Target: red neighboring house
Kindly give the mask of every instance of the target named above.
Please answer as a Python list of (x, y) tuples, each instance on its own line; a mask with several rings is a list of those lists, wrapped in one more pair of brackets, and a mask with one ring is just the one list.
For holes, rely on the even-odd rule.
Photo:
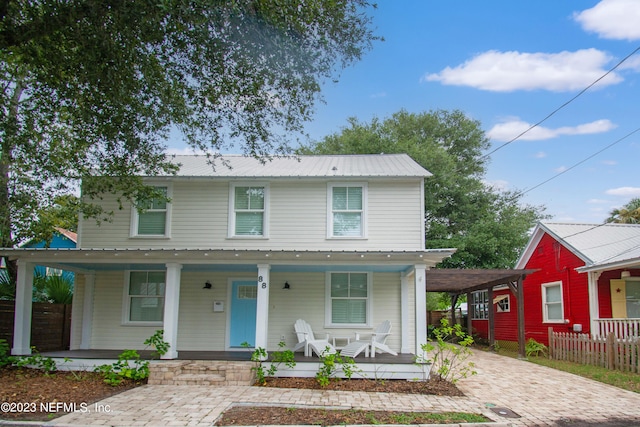
[[(609, 332), (614, 332), (619, 337), (640, 336), (640, 224), (594, 224), (538, 223), (515, 269), (538, 269), (535, 273), (528, 275), (523, 282), (525, 338), (548, 344), (548, 328), (552, 327), (555, 332), (576, 332), (587, 333), (593, 336), (604, 336)], [(488, 308), (492, 308), (495, 313), (495, 339), (499, 341), (517, 341), (517, 311), (515, 298), (507, 287), (496, 287), (493, 291), (493, 301), (487, 301), (487, 291), (473, 293), (469, 307), (474, 332), (484, 338), (488, 337)]]

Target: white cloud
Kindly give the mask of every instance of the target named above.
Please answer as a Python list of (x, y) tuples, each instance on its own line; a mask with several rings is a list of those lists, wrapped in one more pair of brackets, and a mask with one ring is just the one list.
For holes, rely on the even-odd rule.
[[(571, 52), (565, 51), (558, 53), (523, 53), (515, 51), (501, 52), (492, 50), (478, 55), (455, 68), (447, 67), (439, 73), (427, 74), (423, 79), (427, 81), (438, 81), (445, 85), (468, 86), (488, 91), (507, 92), (518, 90), (533, 90), (542, 89), (558, 92), (579, 90), (583, 89), (606, 73), (605, 65), (613, 59), (604, 52), (592, 48)], [(623, 80), (615, 71), (600, 81), (598, 85), (612, 85)]]
[(554, 168), (554, 172), (559, 173), (566, 172), (564, 171), (568, 170), (568, 167), (564, 166), (561, 166), (559, 167), (555, 169)]
[(619, 196), (636, 197), (640, 197), (640, 187), (620, 187), (618, 188), (610, 189), (605, 191), (606, 194), (611, 195)]
[(385, 92), (381, 92), (377, 93), (370, 95), (370, 98), (373, 99), (379, 98), (383, 98), (387, 96), (387, 93)]
[(487, 187), (500, 191), (508, 191), (510, 186), (508, 181), (502, 180), (492, 180), (494, 181), (483, 180), (483, 182)]
[(584, 30), (597, 33), (600, 37), (608, 39), (628, 40), (631, 41), (640, 39), (640, 10), (637, 0), (603, 0), (592, 8), (574, 14), (574, 19), (581, 24)]
[(537, 153), (536, 153), (534, 157), (538, 159), (546, 158), (547, 157), (547, 153), (542, 151)]
[[(575, 126), (567, 126), (554, 129), (538, 126), (532, 129), (518, 139), (532, 141), (552, 139), (564, 135), (580, 135), (601, 133), (606, 132), (617, 126), (607, 119), (603, 119)], [(531, 124), (515, 118), (510, 120), (496, 125), (487, 132), (487, 136), (494, 141), (509, 141), (516, 137), (531, 127)]]
[(602, 199), (591, 199), (587, 200), (588, 205), (589, 204), (607, 204), (612, 203), (608, 200)]
[(602, 161), (603, 164), (609, 166), (614, 166), (618, 164), (618, 162), (614, 160), (606, 160)]

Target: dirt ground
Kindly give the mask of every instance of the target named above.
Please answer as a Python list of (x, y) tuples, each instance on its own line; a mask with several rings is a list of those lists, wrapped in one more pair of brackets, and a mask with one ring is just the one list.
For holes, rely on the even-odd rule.
[[(113, 395), (143, 384), (143, 383), (126, 382), (116, 387), (105, 384), (101, 375), (90, 372), (59, 372), (47, 375), (43, 371), (24, 368), (2, 368), (0, 372), (0, 420), (47, 420), (58, 417), (71, 410), (81, 410), (88, 405)], [(295, 424), (317, 424), (348, 424), (371, 423), (373, 417), (388, 424), (396, 424), (403, 420), (402, 415), (365, 413), (360, 411), (342, 411), (342, 413), (331, 413), (322, 410), (263, 407), (234, 407), (224, 414), (224, 425)], [(442, 381), (414, 382), (399, 380), (376, 381), (370, 380), (332, 380), (327, 387), (321, 387), (314, 378), (269, 378), (265, 387), (302, 388), (349, 391), (387, 392), (457, 396), (463, 395), (453, 384)]]
[(88, 405), (142, 384), (130, 381), (116, 387), (105, 384), (102, 375), (91, 372), (69, 372), (61, 371), (48, 375), (44, 371), (24, 368), (5, 368), (0, 369), (0, 419), (7, 420), (48, 420), (62, 415), (70, 410), (82, 410), (84, 405)]

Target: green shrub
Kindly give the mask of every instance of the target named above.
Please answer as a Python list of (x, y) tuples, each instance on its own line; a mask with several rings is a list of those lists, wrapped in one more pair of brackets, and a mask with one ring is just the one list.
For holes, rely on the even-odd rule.
[(350, 379), (355, 372), (355, 362), (352, 358), (339, 356), (341, 355), (337, 353), (329, 354), (329, 347), (327, 347), (323, 355), (320, 356), (321, 365), (316, 375), (316, 379), (321, 386), (323, 387), (327, 386), (332, 378), (335, 378), (338, 372), (342, 371), (346, 379)]
[(525, 352), (527, 359), (531, 356), (541, 356), (539, 355), (547, 356), (548, 350), (547, 346), (542, 343), (538, 342), (531, 337), (525, 344)]
[[(255, 349), (250, 359), (258, 364), (252, 368), (256, 375), (256, 382), (260, 385), (265, 385), (267, 377), (273, 377), (282, 363), (284, 363), (287, 367), (292, 368), (296, 365), (294, 352), (290, 350), (282, 350), (272, 352), (272, 358), (268, 369), (264, 364), (268, 357), (266, 350), (260, 347)], [(283, 342), (278, 343), (279, 349), (283, 349), (287, 345)]]
[(476, 365), (472, 362), (465, 362), (471, 354), (471, 349), (469, 348), (473, 343), (473, 338), (462, 330), (461, 325), (457, 324), (451, 326), (447, 319), (442, 319), (440, 327), (434, 329), (433, 332), (435, 343), (429, 342), (422, 345), (422, 349), (425, 354), (432, 353), (431, 357), (423, 358), (419, 362), (431, 363), (431, 372), (437, 373), (440, 379), (454, 383), (460, 379), (478, 373), (473, 369)]

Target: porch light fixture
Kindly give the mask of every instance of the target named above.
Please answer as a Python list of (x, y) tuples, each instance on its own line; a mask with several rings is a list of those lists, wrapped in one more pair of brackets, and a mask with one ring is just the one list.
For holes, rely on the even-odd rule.
[(212, 283), (208, 280), (207, 280), (204, 285), (203, 289), (212, 289)]
[(631, 276), (631, 275), (630, 271), (626, 270), (625, 270), (621, 272), (621, 279), (627, 278)]
[(283, 287), (284, 290), (288, 290), (291, 289), (290, 284), (289, 285), (288, 281), (286, 281)]

